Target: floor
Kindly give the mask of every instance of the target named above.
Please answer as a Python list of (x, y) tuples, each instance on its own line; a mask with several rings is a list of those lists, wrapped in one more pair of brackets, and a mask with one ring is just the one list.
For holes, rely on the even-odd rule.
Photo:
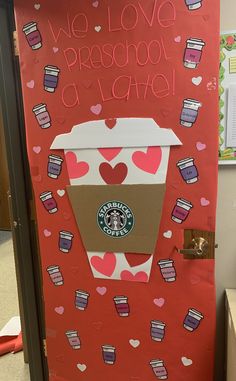
[[(0, 329), (4, 326), (11, 317), (19, 315), (18, 301), (16, 281), (14, 260), (11, 233), (0, 231), (0, 267), (1, 271), (0, 280)], [(16, 354), (8, 354), (0, 357), (0, 381), (29, 381), (30, 379), (28, 365), (24, 364), (23, 355), (23, 351)]]

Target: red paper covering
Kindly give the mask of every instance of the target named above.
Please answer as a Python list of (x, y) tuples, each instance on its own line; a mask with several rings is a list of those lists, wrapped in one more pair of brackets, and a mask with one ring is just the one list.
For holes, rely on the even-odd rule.
[[(202, 0), (200, 9), (191, 9), (192, 0), (181, 0), (111, 1), (107, 0), (89, 1), (65, 1), (41, 0), (38, 4), (28, 0), (15, 0), (15, 9), (20, 47), (20, 56), (28, 154), (35, 197), (43, 279), (48, 359), (51, 380), (73, 381), (78, 380), (149, 381), (164, 377), (171, 381), (212, 381), (215, 331), (215, 305), (214, 260), (185, 261), (175, 248), (181, 247), (183, 239), (183, 229), (190, 228), (214, 231), (215, 224), (217, 173), (218, 117), (218, 88), (207, 84), (217, 83), (219, 60), (218, 44), (219, 40), (219, 1)], [(64, 158), (63, 151), (50, 152), (50, 147), (56, 135), (69, 132), (74, 125), (91, 120), (116, 118), (118, 117), (152, 117), (163, 128), (171, 128), (182, 142), (182, 147), (171, 148), (166, 194), (160, 231), (149, 283), (102, 280), (93, 278), (67, 195), (63, 191), (69, 183), (65, 160), (58, 180), (47, 176), (48, 155), (55, 154)], [(202, 103), (196, 122), (189, 129), (180, 124), (180, 117), (184, 99), (195, 99)], [(194, 158), (199, 177), (195, 184), (187, 184), (176, 165), (178, 161), (189, 157)], [(190, 201), (193, 206), (188, 217), (181, 225), (170, 219), (178, 197)], [(55, 92), (50, 93), (44, 90), (44, 69), (48, 64), (60, 68), (59, 79)], [(160, 259), (173, 259), (177, 277), (174, 282), (165, 282), (157, 263)], [(42, 129), (31, 109), (40, 103), (46, 104), (50, 115), (51, 127)], [(188, 310), (193, 308), (203, 315), (199, 327), (191, 332), (183, 326)], [(71, 251), (64, 255), (58, 248), (59, 232), (63, 230), (72, 232), (74, 236)], [(112, 299), (119, 295), (127, 296), (130, 310), (128, 317), (119, 317)], [(40, 195), (47, 190), (52, 192), (58, 208), (57, 213), (49, 214), (40, 200)], [(152, 319), (166, 323), (164, 339), (159, 342), (152, 340), (150, 333)], [(75, 308), (75, 290), (83, 290), (89, 293), (88, 307), (83, 311)], [(55, 287), (46, 269), (53, 265), (59, 265), (63, 279), (63, 285)], [(205, 44), (201, 53), (185, 52), (186, 41), (191, 38), (202, 39)], [(114, 365), (105, 364), (102, 355), (102, 348), (105, 344), (116, 348), (116, 360)], [(81, 344), (80, 349), (73, 349), (65, 334), (69, 329), (78, 331)], [(22, 29), (28, 22), (37, 22), (38, 30), (27, 39)], [(183, 58), (199, 62), (195, 69), (185, 68)], [(157, 369), (150, 366), (151, 360), (161, 360), (165, 363)], [(135, 56), (135, 48), (130, 45), (139, 46), (139, 56)], [(115, 59), (110, 57), (115, 48)], [(149, 54), (144, 53), (149, 46)], [(44, 121), (48, 124), (48, 114)]]

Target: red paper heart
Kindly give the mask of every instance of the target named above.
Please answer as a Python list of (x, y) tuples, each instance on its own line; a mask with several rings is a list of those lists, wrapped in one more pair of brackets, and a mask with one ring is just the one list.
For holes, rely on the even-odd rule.
[(89, 166), (88, 163), (84, 162), (77, 162), (77, 158), (74, 152), (67, 152), (65, 156), (66, 157), (67, 167), (70, 180), (71, 179), (76, 179), (85, 176), (89, 170)]
[(111, 129), (115, 127), (117, 123), (117, 119), (109, 119), (105, 120), (105, 123), (108, 128)]
[(128, 169), (125, 163), (118, 163), (114, 168), (108, 163), (101, 163), (99, 167), (99, 171), (101, 176), (107, 185), (108, 184), (122, 184), (126, 177), (128, 173)]
[(162, 151), (160, 147), (149, 147), (146, 153), (141, 151), (137, 151), (133, 153), (132, 158), (133, 162), (137, 167), (145, 172), (152, 174), (156, 174), (157, 171), (161, 163), (162, 157)]
[(111, 277), (115, 269), (116, 265), (116, 257), (114, 253), (106, 252), (103, 258), (101, 258), (97, 256), (93, 256), (90, 261), (95, 270), (102, 274), (106, 276)]
[(127, 261), (130, 266), (131, 267), (135, 267), (141, 265), (145, 263), (150, 259), (150, 255), (144, 254), (143, 254), (125, 253), (125, 257)]
[(121, 152), (122, 148), (102, 148), (98, 149), (98, 150), (103, 157), (107, 160), (110, 161), (112, 160)]
[(143, 271), (139, 272), (134, 275), (130, 272), (126, 270), (125, 270), (120, 273), (121, 280), (124, 280), (129, 281), (144, 282), (148, 282), (148, 275), (144, 272)]

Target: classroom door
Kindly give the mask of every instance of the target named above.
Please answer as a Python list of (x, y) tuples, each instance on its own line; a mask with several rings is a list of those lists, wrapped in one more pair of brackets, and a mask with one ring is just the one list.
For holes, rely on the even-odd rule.
[(218, 116), (219, 18), (219, 2), (192, 0), (109, 1), (63, 1), (55, 3), (51, 0), (36, 3), (26, 0), (15, 0), (15, 7), (20, 53), (21, 71), (27, 138), (27, 149), (36, 204), (38, 232), (42, 265), (49, 378), (54, 381), (97, 380), (151, 381), (157, 379), (175, 381), (213, 381), (215, 326), (214, 236), (217, 183)]

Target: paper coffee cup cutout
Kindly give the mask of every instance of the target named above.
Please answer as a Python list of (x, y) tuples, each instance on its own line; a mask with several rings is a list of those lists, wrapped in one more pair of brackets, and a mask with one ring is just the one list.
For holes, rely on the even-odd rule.
[[(137, 253), (153, 254), (155, 249), (162, 210), (170, 148), (171, 146), (182, 144), (172, 130), (160, 128), (152, 118), (119, 118), (114, 121), (112, 127), (104, 120), (93, 121), (80, 124), (73, 127), (70, 133), (57, 135), (50, 149), (64, 150), (70, 185), (67, 190), (71, 203), (94, 276), (112, 279), (131, 278), (126, 280), (148, 281), (152, 262), (152, 257), (148, 265), (130, 266), (127, 261), (124, 253)], [(91, 258), (95, 256), (102, 258), (107, 252), (114, 253), (115, 257), (121, 257), (111, 274), (102, 273), (92, 265)]]

